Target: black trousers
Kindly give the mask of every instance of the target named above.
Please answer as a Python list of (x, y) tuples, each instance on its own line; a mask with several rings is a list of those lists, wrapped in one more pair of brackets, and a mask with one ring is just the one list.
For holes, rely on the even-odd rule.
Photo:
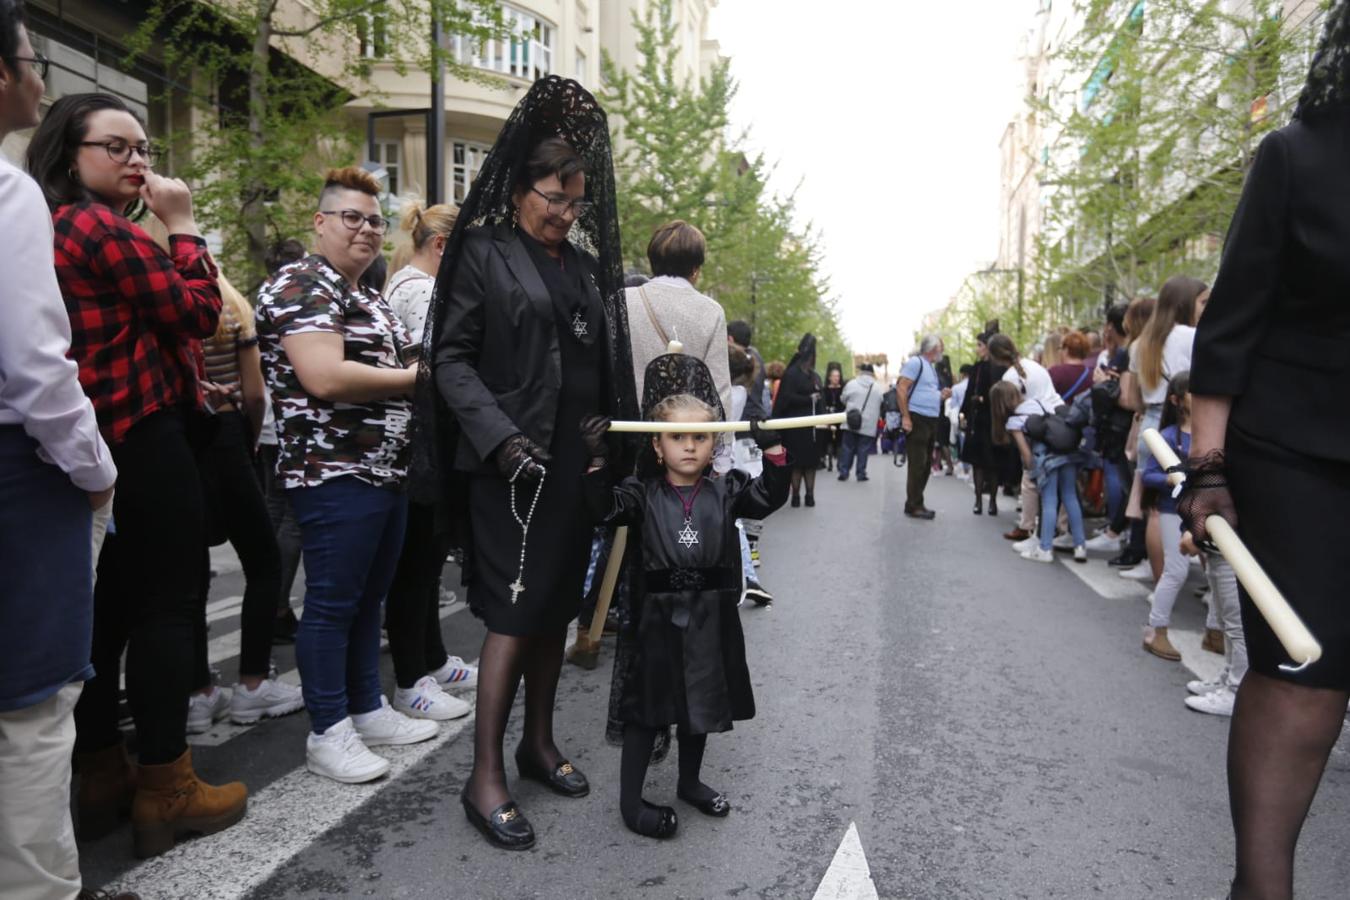
[(184, 753), (188, 693), (192, 687), (194, 662), (194, 625), (204, 614), (199, 565), (205, 540), (203, 499), (196, 462), (181, 412), (160, 410), (137, 423), (112, 453), (119, 474), (113, 513), (116, 533), (109, 535), (100, 558), (96, 591), (92, 659), (96, 676), (86, 684), (76, 709), (77, 747), (81, 752), (102, 749), (118, 742), (118, 698), (120, 661), (125, 648), (127, 697), (136, 726), (140, 763), (151, 765), (172, 762)]
[[(219, 414), (213, 440), (200, 456), (200, 472), (207, 512), (208, 530), (214, 540), (225, 537), (239, 556), (246, 582), (241, 615), (240, 676), (267, 676), (270, 665), (272, 636), (283, 569), (278, 545), (252, 459), (251, 438), (244, 416), (235, 410)], [(210, 685), (207, 626), (204, 615), (197, 619), (194, 642), (196, 662), (193, 690)], [(202, 553), (201, 596), (208, 597), (209, 577), (209, 554)]]
[(290, 597), (302, 556), (302, 536), (289, 500), (276, 472), (278, 448), (275, 444), (262, 444), (259, 449), (255, 464), (272, 527), (280, 554), (281, 566), (281, 575), (277, 600), (277, 610), (279, 614), (291, 610)]
[(394, 579), (387, 596), (385, 623), (398, 686), (407, 690), (429, 672), (444, 665), (448, 657), (442, 638), (439, 605), (442, 572), (452, 541), (449, 535), (435, 533), (434, 507), (410, 503), (403, 547)]
[(931, 472), (933, 446), (937, 433), (938, 418), (911, 413), (910, 418), (913, 426), (906, 439), (906, 451), (908, 467), (906, 510), (916, 511), (924, 508), (924, 494)]

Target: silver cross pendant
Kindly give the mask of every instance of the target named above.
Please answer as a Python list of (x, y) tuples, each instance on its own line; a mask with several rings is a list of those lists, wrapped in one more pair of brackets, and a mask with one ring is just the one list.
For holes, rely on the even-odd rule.
[(511, 603), (514, 605), (517, 601), (520, 594), (524, 592), (525, 587), (521, 581), (517, 580), (510, 585), (509, 587), (511, 594)]

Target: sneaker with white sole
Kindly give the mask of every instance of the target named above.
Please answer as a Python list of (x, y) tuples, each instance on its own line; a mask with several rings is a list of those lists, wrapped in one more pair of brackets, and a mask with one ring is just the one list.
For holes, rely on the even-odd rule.
[(1076, 564), (1077, 563), (1083, 564), (1088, 562), (1087, 550), (1085, 545), (1080, 545), (1073, 548), (1073, 558)]
[(458, 656), (448, 656), (445, 665), (429, 673), (443, 688), (459, 689), (476, 687), (478, 676), (478, 668), (466, 662)]
[(353, 784), (365, 783), (384, 776), (390, 769), (389, 761), (371, 752), (358, 734), (352, 719), (348, 717), (330, 727), (321, 735), (310, 733), (307, 738), (306, 749), (306, 766), (309, 771), (342, 783)]
[(1071, 533), (1065, 533), (1055, 537), (1052, 542), (1052, 549), (1059, 550), (1071, 550), (1075, 547)]
[(214, 686), (208, 694), (191, 694), (188, 699), (188, 711), (186, 729), (187, 734), (201, 734), (207, 732), (215, 722), (228, 715), (231, 703), (230, 691)]
[(392, 705), (393, 709), (411, 718), (443, 721), (460, 718), (469, 714), (472, 710), (472, 706), (464, 700), (450, 695), (445, 692), (434, 676), (427, 675), (417, 681), (412, 689), (395, 688)]
[(1013, 551), (1020, 555), (1031, 549), (1039, 547), (1040, 538), (1034, 535), (1023, 540), (1015, 542), (1011, 546)]
[(234, 688), (229, 707), (229, 715), (232, 722), (243, 725), (257, 723), (260, 719), (289, 715), (303, 708), (304, 704), (301, 688), (269, 677), (261, 682), (256, 689), (251, 691), (241, 683)]
[(434, 721), (412, 718), (392, 708), (387, 699), (381, 696), (381, 707), (370, 712), (352, 715), (351, 719), (359, 736), (366, 746), (403, 745), (418, 743), (436, 738), (440, 728)]
[(1120, 577), (1127, 579), (1141, 581), (1151, 581), (1153, 578), (1152, 567), (1146, 559), (1132, 567), (1120, 570), (1118, 573)]
[(1195, 711), (1212, 715), (1227, 717), (1232, 717), (1236, 697), (1235, 692), (1227, 686), (1223, 686), (1218, 689), (1205, 695), (1193, 696), (1185, 698), (1185, 705)]
[(1188, 682), (1186, 686), (1189, 693), (1196, 696), (1204, 696), (1226, 686), (1222, 676), (1220, 678), (1212, 681), (1197, 679)]
[(1050, 563), (1054, 562), (1054, 554), (1052, 550), (1046, 550), (1042, 549), (1037, 545), (1020, 554), (1022, 558), (1031, 561), (1046, 563)]
[(1085, 546), (1090, 551), (1119, 553), (1123, 547), (1124, 542), (1123, 538), (1110, 536), (1109, 534), (1103, 533), (1093, 537), (1086, 542)]

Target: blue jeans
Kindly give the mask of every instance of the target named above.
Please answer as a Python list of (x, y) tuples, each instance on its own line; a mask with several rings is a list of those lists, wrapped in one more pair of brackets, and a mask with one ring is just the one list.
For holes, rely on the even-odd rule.
[(847, 430), (843, 430), (838, 463), (839, 480), (846, 480), (856, 457), (858, 478), (863, 479), (867, 477), (866, 472), (868, 456), (875, 443), (875, 438)]
[(301, 530), (306, 583), (304, 608), (296, 638), (296, 658), (313, 733), (320, 734), (349, 715), (370, 712), (380, 708), (382, 697), (379, 675), (380, 608), (395, 575), (406, 526), (407, 496), (392, 488), (377, 487), (352, 477), (340, 477), (311, 488), (289, 489), (287, 493)]
[(1077, 493), (1077, 477), (1080, 466), (1066, 463), (1053, 470), (1039, 485), (1041, 496), (1040, 546), (1042, 550), (1051, 551), (1055, 532), (1060, 502), (1064, 505), (1075, 547), (1083, 545), (1085, 541), (1082, 511)]
[(1103, 466), (1106, 486), (1107, 515), (1109, 527), (1117, 534), (1122, 533), (1126, 526), (1124, 513), (1132, 481), (1132, 475), (1128, 461), (1123, 457), (1114, 460), (1104, 459)]

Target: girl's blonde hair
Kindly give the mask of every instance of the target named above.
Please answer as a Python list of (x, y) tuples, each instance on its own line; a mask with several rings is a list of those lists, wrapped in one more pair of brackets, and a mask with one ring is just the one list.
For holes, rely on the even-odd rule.
[(1007, 429), (1007, 422), (1022, 401), (1022, 393), (1018, 386), (1008, 381), (1000, 381), (991, 388), (990, 395), (992, 426), (992, 439), (995, 444), (1001, 446), (1007, 445), (1010, 439)]
[(658, 422), (670, 422), (676, 413), (685, 412), (699, 412), (706, 416), (706, 421), (711, 422), (718, 420), (717, 412), (710, 405), (690, 394), (677, 394), (665, 398), (655, 405), (650, 414), (651, 421)]
[[(223, 305), (232, 309), (239, 326), (238, 339), (251, 339), (255, 334), (254, 310), (243, 295), (224, 275), (220, 274), (216, 280), (222, 297)], [(222, 315), (216, 332), (211, 339), (211, 342), (234, 341), (237, 336), (226, 333), (227, 323), (226, 317)]]

